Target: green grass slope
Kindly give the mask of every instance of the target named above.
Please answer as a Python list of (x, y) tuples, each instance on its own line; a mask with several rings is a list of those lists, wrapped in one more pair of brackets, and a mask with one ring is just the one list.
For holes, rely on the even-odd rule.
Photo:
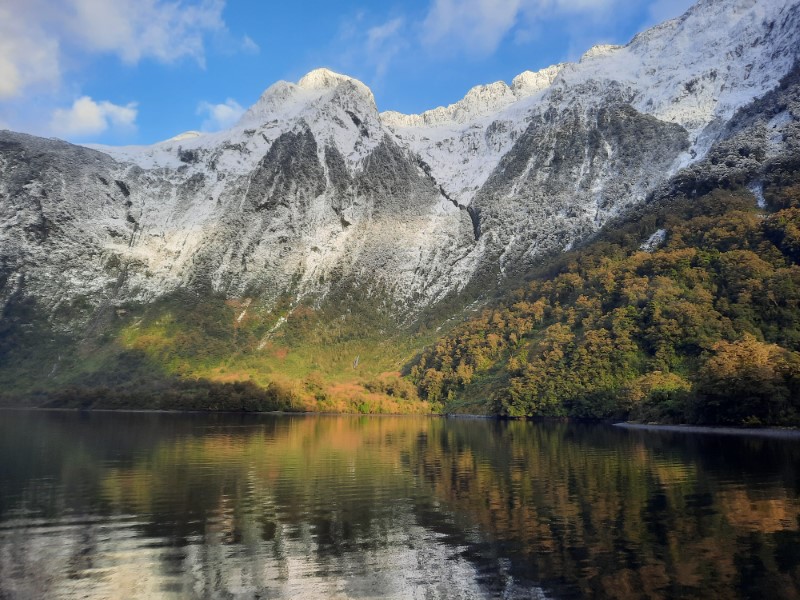
[(356, 303), (344, 296), (340, 301), (354, 308), (346, 310), (332, 299), (325, 308), (283, 303), (268, 309), (252, 298), (230, 300), (203, 288), (180, 290), (149, 305), (130, 305), (93, 311), (88, 324), (64, 334), (63, 323), (80, 316), (78, 306), (73, 314), (62, 315), (63, 322), (41, 314), (33, 303), (15, 303), (4, 313), (0, 333), (0, 400), (7, 404), (107, 408), (150, 408), (206, 410), (274, 410), (379, 413), (430, 413), (430, 404), (419, 399), (414, 386), (400, 375), (401, 367), (433, 339), (430, 333), (412, 332), (401, 327), (368, 300)]
[[(390, 298), (343, 287), (320, 304), (293, 304), (288, 300), (267, 308), (254, 297), (230, 299), (203, 287), (180, 290), (149, 305), (101, 306), (98, 310), (80, 299), (47, 316), (32, 302), (20, 299), (10, 302), (0, 320), (0, 403), (44, 406), (213, 410), (267, 410), (396, 413), (456, 412), (518, 417), (630, 418), (648, 421), (735, 424), (800, 425), (800, 187), (795, 176), (787, 176), (767, 187), (768, 208), (759, 208), (751, 192), (741, 188), (707, 190), (701, 197), (672, 196), (642, 208), (622, 222), (612, 224), (578, 250), (544, 260), (539, 270), (507, 283), (476, 313), (464, 313), (477, 294), (473, 291), (435, 306), (413, 322), (398, 322)], [(663, 242), (644, 251), (642, 243), (663, 228)]]

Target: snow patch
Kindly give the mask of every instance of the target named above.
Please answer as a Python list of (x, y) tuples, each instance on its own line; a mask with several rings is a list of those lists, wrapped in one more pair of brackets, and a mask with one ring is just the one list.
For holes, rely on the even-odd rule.
[(764, 194), (763, 182), (759, 181), (754, 181), (747, 187), (756, 198), (758, 207), (764, 209), (767, 205), (766, 200)]
[(554, 65), (536, 72), (529, 71), (525, 71), (516, 76), (512, 81), (511, 88), (514, 94), (518, 98), (523, 98), (542, 91), (551, 86), (559, 73), (566, 67), (565, 63)]
[(337, 73), (325, 68), (321, 68), (312, 71), (307, 74), (298, 81), (297, 86), (302, 89), (313, 90), (330, 90), (335, 89), (342, 85), (351, 85), (357, 88), (368, 97), (372, 98), (372, 92), (365, 84), (351, 77)]
[(251, 304), (253, 300), (248, 298), (243, 304), (243, 310), (239, 315), (237, 318), (237, 322), (241, 322), (244, 318), (246, 316), (247, 310)]
[(620, 45), (600, 44), (592, 47), (582, 55), (579, 62), (583, 63), (596, 58), (607, 56), (624, 47)]
[(656, 231), (640, 246), (640, 250), (650, 253), (653, 252), (663, 245), (666, 240), (667, 231), (663, 228)]
[(203, 134), (198, 131), (188, 131), (177, 135), (164, 141), (169, 142), (174, 142), (187, 140), (196, 138), (201, 136)]

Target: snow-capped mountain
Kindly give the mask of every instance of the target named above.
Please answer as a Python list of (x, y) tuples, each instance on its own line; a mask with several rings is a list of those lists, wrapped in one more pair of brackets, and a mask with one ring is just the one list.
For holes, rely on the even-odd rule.
[[(476, 87), (457, 103), (415, 115), (378, 111), (373, 95), (365, 84), (321, 68), (297, 81), (272, 84), (232, 129), (214, 134), (189, 132), (149, 147), (86, 147), (0, 131), (0, 307), (15, 299), (32, 298), (53, 317), (103, 305), (148, 302), (179, 287), (203, 284), (231, 298), (256, 298), (268, 305), (280, 298), (321, 302), (336, 286), (353, 285), (364, 294), (382, 294), (391, 310), (408, 315), (462, 289), (478, 276), (501, 277), (533, 266), (544, 253), (568, 248), (620, 213), (636, 205), (734, 135), (737, 112), (771, 92), (796, 69), (800, 45), (800, 0), (701, 0), (684, 15), (640, 34), (625, 46), (597, 46), (578, 61), (520, 74), (508, 85), (502, 82)], [(800, 116), (790, 92), (770, 117), (747, 126), (774, 153), (789, 152)]]

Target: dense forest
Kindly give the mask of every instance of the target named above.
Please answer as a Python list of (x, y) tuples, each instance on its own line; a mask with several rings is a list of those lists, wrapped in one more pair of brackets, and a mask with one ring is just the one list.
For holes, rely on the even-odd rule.
[(258, 411), (272, 410), (377, 413), (472, 413), (516, 417), (563, 417), (738, 425), (800, 425), (800, 183), (783, 172), (783, 181), (766, 186), (762, 203), (745, 187), (710, 185), (697, 196), (670, 193), (605, 228), (577, 249), (548, 258), (524, 280), (508, 281), (475, 317), (460, 322), (453, 315), (464, 315), (464, 302), (436, 306), (415, 324), (401, 326), (384, 311), (382, 297), (358, 298), (358, 289), (317, 308), (308, 305), (268, 307), (246, 300), (234, 301), (204, 289), (186, 289), (152, 304), (98, 313), (85, 336), (77, 340), (52, 332), (49, 320), (25, 305), (4, 316), (0, 333), (0, 404), (58, 407)]
[(513, 417), (627, 418), (648, 421), (747, 425), (800, 423), (800, 186), (795, 184), (766, 190), (768, 204), (759, 209), (754, 195), (746, 189), (714, 190), (699, 198), (679, 198), (648, 210), (601, 235), (581, 249), (558, 258), (505, 301), (466, 322), (425, 351), (409, 371), (422, 396), (448, 412), (484, 412)]

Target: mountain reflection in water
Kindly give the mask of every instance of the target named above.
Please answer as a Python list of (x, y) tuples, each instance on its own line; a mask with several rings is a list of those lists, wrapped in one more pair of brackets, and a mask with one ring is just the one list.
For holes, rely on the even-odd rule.
[(0, 598), (476, 598), (674, 598), (800, 598), (800, 441), (619, 430), (610, 426), (404, 417), (195, 415), (129, 413), (7, 412), (0, 413)]

